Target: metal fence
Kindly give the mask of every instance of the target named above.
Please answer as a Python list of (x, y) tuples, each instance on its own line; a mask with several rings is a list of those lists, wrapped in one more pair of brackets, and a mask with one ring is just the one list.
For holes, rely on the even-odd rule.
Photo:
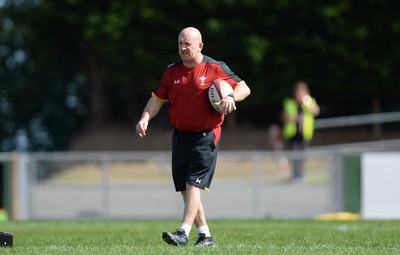
[[(171, 178), (170, 161), (170, 152), (66, 152), (64, 153), (32, 153), (0, 154), (0, 160), (4, 162), (12, 162), (12, 177), (13, 187), (12, 192), (13, 216), (18, 219), (58, 219), (103, 218), (108, 219), (181, 218), (183, 205), (181, 195), (175, 192)], [(280, 218), (310, 218), (322, 213), (341, 211), (341, 185), (340, 174), (342, 170), (341, 160), (344, 155), (357, 154), (367, 150), (400, 149), (400, 142), (388, 141), (377, 146), (371, 144), (355, 146), (312, 148), (301, 155), (285, 151), (278, 152), (264, 151), (220, 151), (216, 173), (210, 191), (201, 193), (208, 218), (263, 218), (267, 217)], [(305, 181), (301, 183), (293, 183), (288, 180), (290, 173), (290, 163), (293, 158), (303, 156), (305, 163)]]
[(318, 129), (333, 128), (348, 127), (364, 125), (378, 124), (398, 122), (400, 121), (400, 112), (388, 112), (384, 113), (378, 113), (361, 115), (345, 116), (328, 118), (316, 119), (315, 122), (315, 128)]

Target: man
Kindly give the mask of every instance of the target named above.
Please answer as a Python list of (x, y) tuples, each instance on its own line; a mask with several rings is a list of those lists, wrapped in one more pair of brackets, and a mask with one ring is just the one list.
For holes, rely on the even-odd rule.
[[(136, 127), (137, 134), (141, 137), (145, 136), (149, 121), (157, 114), (164, 102), (169, 102), (169, 114), (170, 122), (174, 128), (172, 152), (172, 174), (176, 191), (182, 194), (184, 201), (184, 213), (181, 227), (175, 232), (163, 232), (162, 237), (165, 242), (171, 245), (186, 245), (193, 223), (197, 226), (198, 233), (197, 246), (209, 246), (215, 244), (206, 221), (204, 209), (201, 200), (201, 190), (208, 190), (214, 174), (221, 131), (221, 125), (224, 120), (224, 116), (236, 109), (235, 102), (244, 100), (250, 93), (249, 87), (224, 64), (202, 54), (203, 44), (200, 31), (192, 27), (187, 27), (181, 31), (178, 37), (178, 47), (181, 60), (169, 66), (165, 71), (161, 79), (160, 85), (149, 100)], [(234, 89), (233, 93), (216, 103), (223, 106), (223, 113), (216, 112), (211, 105), (208, 98), (208, 89), (215, 78), (221, 78), (227, 81)]]

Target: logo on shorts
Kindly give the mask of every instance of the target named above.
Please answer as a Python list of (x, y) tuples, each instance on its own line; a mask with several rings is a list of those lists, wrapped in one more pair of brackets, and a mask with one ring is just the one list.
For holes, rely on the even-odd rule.
[(199, 183), (200, 184), (201, 183), (201, 179), (196, 179), (195, 183)]

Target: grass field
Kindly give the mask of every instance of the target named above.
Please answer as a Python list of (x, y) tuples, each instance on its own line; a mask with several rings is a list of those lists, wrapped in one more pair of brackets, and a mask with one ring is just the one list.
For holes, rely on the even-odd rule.
[(190, 238), (189, 245), (184, 247), (177, 247), (169, 246), (162, 241), (161, 232), (165, 230), (174, 230), (180, 223), (176, 221), (149, 220), (145, 221), (124, 221), (32, 221), (10, 222), (1, 223), (0, 230), (15, 233), (15, 244), (13, 248), (0, 248), (0, 254), (97, 254), (101, 255), (122, 254), (174, 254), (244, 254), (340, 254), (400, 254), (400, 221), (356, 221), (352, 222), (340, 221), (284, 220), (214, 220), (208, 221), (217, 244), (215, 247), (199, 248), (193, 246), (196, 238), (196, 232), (193, 228)]

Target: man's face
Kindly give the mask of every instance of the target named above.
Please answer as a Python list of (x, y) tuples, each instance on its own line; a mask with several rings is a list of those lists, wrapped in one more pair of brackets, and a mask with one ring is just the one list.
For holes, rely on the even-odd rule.
[(202, 46), (202, 43), (195, 34), (191, 33), (183, 33), (179, 35), (178, 41), (179, 55), (184, 62), (189, 62), (194, 61), (196, 57), (200, 54)]

